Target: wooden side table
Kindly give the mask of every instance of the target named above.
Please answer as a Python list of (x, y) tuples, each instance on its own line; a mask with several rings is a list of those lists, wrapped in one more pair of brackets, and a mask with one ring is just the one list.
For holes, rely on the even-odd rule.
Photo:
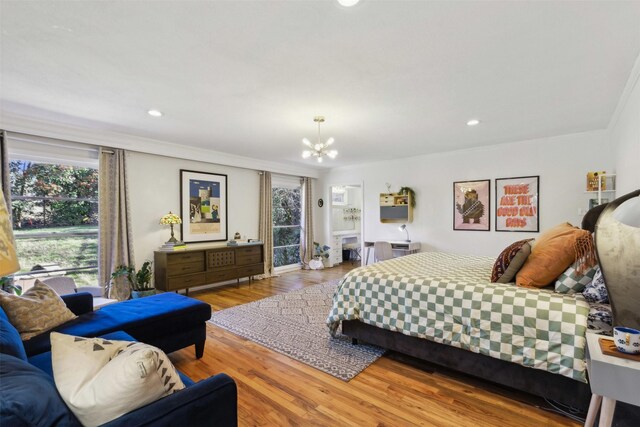
[(598, 342), (599, 338), (614, 340), (610, 337), (606, 337), (587, 331), (587, 366), (592, 395), (587, 417), (584, 427), (592, 427), (596, 416), (601, 405), (600, 427), (609, 427), (612, 423), (616, 402), (620, 401), (634, 405), (640, 406), (640, 362), (616, 357), (603, 354)]

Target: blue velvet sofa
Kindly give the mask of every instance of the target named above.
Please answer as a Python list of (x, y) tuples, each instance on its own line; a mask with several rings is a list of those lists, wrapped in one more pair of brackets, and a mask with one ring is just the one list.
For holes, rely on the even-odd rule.
[[(90, 295), (77, 294), (63, 297), (69, 308), (80, 317), (54, 329), (60, 332), (85, 336), (101, 336), (108, 339), (133, 341), (138, 340), (158, 346), (167, 352), (189, 345), (204, 343), (199, 334), (194, 332), (194, 326), (206, 310), (199, 303), (210, 309), (209, 305), (175, 294), (165, 294), (114, 304), (93, 312)], [(81, 425), (57, 392), (53, 378), (50, 349), (49, 332), (22, 343), (18, 332), (0, 307), (0, 424), (10, 426), (77, 426)], [(234, 381), (225, 374), (219, 374), (205, 380), (195, 383), (183, 374), (179, 373), (187, 388), (122, 416), (104, 426), (174, 426), (178, 425), (201, 426), (237, 426), (237, 389)], [(181, 337), (178, 331), (183, 326), (186, 337)], [(163, 331), (168, 332), (167, 336), (161, 337)]]

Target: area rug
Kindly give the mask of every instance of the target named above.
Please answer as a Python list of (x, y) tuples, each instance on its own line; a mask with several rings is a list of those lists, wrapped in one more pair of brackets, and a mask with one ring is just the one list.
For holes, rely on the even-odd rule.
[(385, 352), (381, 348), (365, 344), (353, 345), (348, 337), (342, 335), (332, 338), (325, 322), (331, 308), (332, 296), (339, 281), (331, 281), (223, 310), (214, 313), (210, 322), (235, 334), (260, 344), (343, 380), (348, 381), (378, 359)]

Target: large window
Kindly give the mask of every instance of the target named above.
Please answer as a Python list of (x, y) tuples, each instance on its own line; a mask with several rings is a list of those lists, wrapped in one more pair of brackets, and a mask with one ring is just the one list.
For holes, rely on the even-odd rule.
[(55, 275), (65, 274), (74, 278), (77, 286), (90, 285), (97, 286), (98, 230), (98, 172), (96, 168), (72, 166), (58, 163), (39, 162), (21, 159), (11, 156), (10, 167), (13, 226), (21, 269), (18, 275), (39, 269), (49, 270)]
[(273, 257), (274, 267), (296, 266), (300, 265), (300, 241), (302, 210), (301, 199), (302, 189), (298, 178), (273, 177), (272, 184), (273, 206), (272, 210), (273, 228), (273, 238), (274, 244)]

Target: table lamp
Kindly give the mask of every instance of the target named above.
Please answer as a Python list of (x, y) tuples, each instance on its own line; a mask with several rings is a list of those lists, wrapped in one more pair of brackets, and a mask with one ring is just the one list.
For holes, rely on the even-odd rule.
[(14, 238), (9, 213), (5, 201), (3, 192), (0, 189), (0, 277), (4, 277), (18, 271), (20, 268), (17, 257)]
[(401, 231), (405, 231), (406, 233), (406, 242), (411, 242), (406, 224), (404, 224), (399, 227), (400, 232)]
[(160, 220), (160, 224), (165, 225), (170, 225), (171, 229), (171, 236), (169, 240), (164, 244), (171, 245), (177, 245), (182, 244), (174, 237), (174, 225), (183, 223), (179, 215), (174, 214), (170, 211), (169, 213), (163, 216)]
[(595, 239), (598, 258), (611, 304), (613, 319), (613, 326), (623, 326), (638, 329), (640, 328), (640, 201), (640, 190), (636, 190), (607, 204), (599, 218), (595, 230)]

